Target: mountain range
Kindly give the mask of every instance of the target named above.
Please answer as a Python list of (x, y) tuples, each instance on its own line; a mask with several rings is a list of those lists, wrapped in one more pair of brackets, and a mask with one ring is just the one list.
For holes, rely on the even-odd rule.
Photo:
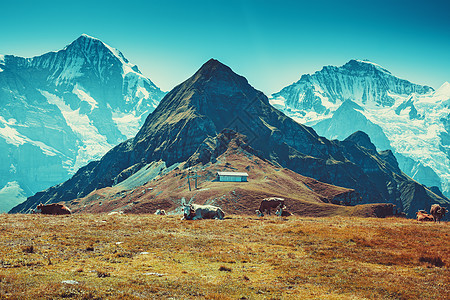
[(327, 66), (311, 75), (302, 75), (299, 80), (272, 95), (270, 102), (297, 121), (313, 127), (317, 133), (330, 139), (344, 139), (357, 130), (366, 132), (376, 147), (383, 150), (391, 148), (398, 161), (400, 169), (418, 182), (442, 191), (446, 195), (450, 195), (450, 172), (448, 167), (450, 163), (450, 122), (450, 83), (444, 83), (437, 91), (428, 86), (415, 84), (397, 77), (379, 65), (366, 60), (352, 60), (340, 67)]
[[(135, 137), (119, 144), (104, 155), (100, 160), (91, 162), (77, 171), (73, 177), (65, 182), (38, 193), (14, 208), (10, 212), (27, 212), (39, 203), (65, 202), (69, 205), (78, 199), (85, 197), (98, 190), (119, 185), (135, 175), (145, 173), (157, 164), (161, 166), (160, 173), (167, 167), (169, 172), (177, 168), (190, 168), (214, 162), (215, 152), (211, 148), (213, 138), (219, 136), (225, 129), (230, 129), (246, 137), (246, 144), (253, 150), (247, 152), (269, 162), (275, 167), (288, 169), (302, 175), (324, 183), (354, 191), (357, 195), (358, 203), (393, 203), (410, 217), (418, 210), (429, 206), (433, 203), (449, 204), (448, 199), (433, 192), (425, 186), (412, 179), (401, 171), (393, 153), (389, 150), (379, 152), (366, 133), (357, 131), (342, 141), (330, 140), (320, 136), (311, 128), (297, 122), (272, 106), (264, 94), (250, 86), (246, 79), (215, 59), (210, 59), (191, 77), (173, 89), (162, 99), (157, 107), (148, 117)], [(392, 101), (381, 97), (381, 101)], [(154, 201), (162, 200), (155, 197)]]
[(141, 74), (137, 66), (129, 62), (120, 51), (95, 38), (84, 34), (61, 50), (30, 58), (26, 58), (10, 55), (0, 55), (0, 152), (2, 156), (0, 163), (0, 212), (7, 211), (33, 194), (68, 179), (81, 167), (90, 161), (99, 159), (115, 145), (135, 135), (144, 122), (149, 113), (153, 111), (165, 94), (149, 79)]

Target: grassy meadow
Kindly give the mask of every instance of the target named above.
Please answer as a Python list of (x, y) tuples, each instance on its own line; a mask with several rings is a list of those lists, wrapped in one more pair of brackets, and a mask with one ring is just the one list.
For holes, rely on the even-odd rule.
[(181, 221), (179, 216), (83, 214), (75, 214), (70, 216), (18, 215), (0, 214), (0, 299), (396, 299), (450, 299), (450, 228), (448, 223), (420, 223), (414, 220), (393, 218), (382, 219), (347, 217), (306, 218), (297, 216), (286, 219), (273, 216), (263, 218), (233, 215), (224, 220)]

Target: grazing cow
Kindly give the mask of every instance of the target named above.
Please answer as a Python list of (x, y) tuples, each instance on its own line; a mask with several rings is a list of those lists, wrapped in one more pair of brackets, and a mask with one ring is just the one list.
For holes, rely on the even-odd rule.
[(257, 210), (255, 211), (258, 217), (262, 217), (265, 215), (259, 210)]
[(210, 205), (205, 205), (192, 204), (188, 205), (184, 205), (184, 215), (183, 219), (186, 220), (210, 219), (224, 219), (224, 212), (219, 207)]
[(416, 213), (417, 221), (434, 221), (434, 220), (433, 216), (427, 213), (426, 212), (426, 211), (421, 210), (417, 212)]
[(440, 224), (440, 220), (444, 217), (447, 210), (445, 207), (442, 207), (438, 204), (434, 204), (431, 206), (430, 213), (433, 217), (435, 222), (439, 222)]
[(61, 204), (54, 203), (54, 204), (43, 205), (41, 202), (36, 208), (35, 212), (38, 213), (50, 215), (62, 215), (71, 214), (71, 213), (70, 209), (66, 206)]
[(277, 216), (284, 217), (292, 216), (292, 213), (287, 210), (284, 209), (280, 206), (279, 206), (276, 211), (275, 213)]
[(158, 215), (166, 215), (166, 213), (164, 209), (157, 209), (155, 213), (153, 214)]
[(277, 209), (279, 207), (285, 208), (285, 206), (284, 199), (282, 198), (270, 197), (272, 198), (266, 198), (261, 201), (260, 205), (259, 210), (262, 214), (263, 213), (267, 212), (269, 216), (270, 215), (272, 207), (273, 209)]

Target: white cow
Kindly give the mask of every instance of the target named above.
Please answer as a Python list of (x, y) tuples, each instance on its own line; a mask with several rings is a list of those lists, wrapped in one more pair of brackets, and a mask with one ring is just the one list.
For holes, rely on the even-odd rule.
[(276, 211), (275, 213), (277, 216), (284, 217), (292, 216), (292, 213), (287, 210), (283, 209), (286, 207), (284, 206), (285, 207), (279, 206), (278, 206)]
[(255, 210), (257, 216), (259, 217), (263, 217), (264, 215), (264, 213), (259, 210)]
[(191, 204), (189, 205), (184, 205), (183, 212), (184, 210), (184, 215), (183, 219), (186, 220), (211, 219), (224, 219), (224, 213), (221, 209), (221, 208), (216, 206), (210, 205), (205, 205)]
[(166, 215), (166, 213), (164, 209), (157, 209), (154, 214), (157, 215)]

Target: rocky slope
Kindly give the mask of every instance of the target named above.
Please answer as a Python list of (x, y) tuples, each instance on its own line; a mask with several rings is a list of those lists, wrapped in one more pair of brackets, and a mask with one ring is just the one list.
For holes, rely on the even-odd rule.
[[(210, 204), (219, 206), (228, 214), (246, 214), (254, 215), (256, 210), (259, 206), (261, 199), (273, 196), (283, 197), (289, 210), (296, 215), (307, 216), (363, 216), (385, 217), (394, 213), (395, 207), (388, 204), (374, 204), (358, 205), (361, 199), (354, 190), (348, 189), (327, 184), (298, 174), (286, 168), (282, 168), (259, 156), (258, 152), (249, 145), (246, 137), (229, 129), (225, 129), (215, 137), (208, 137), (186, 163), (179, 164), (172, 170), (165, 169), (155, 176), (154, 172), (147, 172), (145, 177), (140, 171), (134, 174), (120, 184), (94, 191), (84, 198), (74, 200), (65, 203), (76, 213), (85, 212), (93, 213), (106, 212), (143, 213), (153, 213), (158, 209), (163, 209), (169, 214), (177, 214), (181, 212), (182, 203)], [(244, 171), (250, 174), (248, 182), (219, 182), (215, 180), (217, 171)], [(191, 192), (188, 187), (187, 175), (194, 172), (198, 176), (197, 189), (191, 178)], [(130, 183), (143, 178), (147, 179), (144, 184), (128, 189)]]
[(312, 126), (321, 135), (331, 139), (344, 139), (358, 129), (367, 133), (378, 149), (391, 149), (395, 154), (403, 171), (416, 180), (428, 186), (436, 186), (449, 195), (450, 174), (448, 170), (449, 158), (448, 120), (450, 113), (448, 105), (450, 98), (450, 86), (447, 82), (439, 89), (435, 91), (430, 87), (416, 84), (400, 79), (378, 65), (367, 61), (352, 60), (341, 67), (328, 66), (311, 75), (303, 75), (300, 80), (272, 95), (271, 103), (301, 123)]
[[(0, 201), (17, 204), (20, 200), (24, 201), (23, 195), (31, 195), (50, 186), (65, 180), (92, 159), (99, 159), (116, 144), (134, 136), (142, 125), (146, 117), (158, 104), (164, 93), (147, 78), (117, 50), (99, 40), (83, 34), (64, 49), (31, 58), (24, 58), (11, 55), (0, 55), (0, 152), (5, 154), (5, 158), (0, 161), (0, 187), (8, 191), (8, 196)], [(24, 193), (14, 193), (16, 185)], [(15, 198), (14, 194), (22, 196)]]
[(317, 135), (312, 128), (299, 124), (271, 106), (267, 97), (249, 85), (245, 78), (236, 74), (228, 67), (213, 59), (206, 63), (190, 78), (170, 91), (161, 101), (157, 108), (148, 117), (136, 137), (120, 144), (108, 152), (101, 160), (92, 162), (78, 171), (70, 180), (27, 199), (26, 202), (14, 208), (11, 212), (25, 212), (40, 202), (50, 202), (67, 201), (86, 196), (94, 190), (115, 185), (154, 161), (162, 161), (168, 166), (188, 160), (205, 140), (216, 135), (228, 127), (248, 137), (248, 144), (264, 158), (277, 165), (288, 168), (302, 175), (327, 183), (356, 190), (362, 198), (363, 203), (390, 202), (411, 215), (419, 208), (428, 207), (431, 202), (447, 203), (448, 200), (436, 195), (401, 172), (391, 151), (378, 153), (365, 133), (358, 133), (343, 142), (328, 140)]

